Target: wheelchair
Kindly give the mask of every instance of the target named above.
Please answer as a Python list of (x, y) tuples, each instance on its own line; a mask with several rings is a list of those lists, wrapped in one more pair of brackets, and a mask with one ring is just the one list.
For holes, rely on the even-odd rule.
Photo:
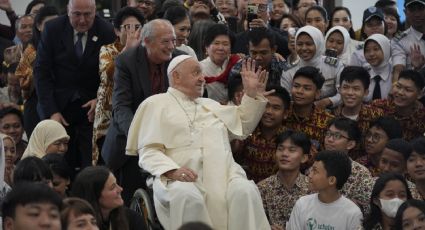
[(164, 230), (160, 223), (155, 210), (153, 196), (153, 188), (152, 190), (153, 177), (146, 171), (142, 170), (142, 174), (147, 175), (147, 180), (146, 185), (147, 183), (146, 189), (140, 188), (136, 190), (131, 200), (130, 208), (140, 214), (144, 219), (147, 226), (149, 230)]

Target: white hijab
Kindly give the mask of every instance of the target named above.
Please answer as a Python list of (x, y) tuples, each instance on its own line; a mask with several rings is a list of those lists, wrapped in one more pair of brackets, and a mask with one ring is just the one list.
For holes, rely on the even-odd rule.
[(309, 35), (312, 39), (313, 40), (316, 47), (316, 51), (314, 55), (311, 60), (308, 61), (300, 60), (300, 67), (306, 66), (310, 66), (319, 67), (319, 65), (322, 59), (322, 55), (325, 51), (325, 44), (323, 35), (321, 31), (315, 27), (307, 25), (299, 29), (296, 34), (295, 39), (295, 47), (297, 42), (298, 37), (301, 33), (305, 33)]
[(365, 40), (364, 51), (368, 42), (368, 41), (372, 40), (378, 43), (381, 48), (383, 52), (384, 58), (378, 67), (371, 66), (372, 68), (375, 73), (379, 74), (387, 69), (388, 64), (390, 63), (391, 53), (391, 46), (390, 41), (385, 35), (379, 34), (374, 34), (370, 36)]
[(5, 163), (6, 165), (5, 158), (5, 154), (6, 154), (4, 146), (4, 139), (9, 138), (15, 146), (15, 143), (13, 139), (13, 138), (7, 135), (0, 133), (0, 188), (3, 189), (6, 185), (5, 180), (4, 182), (5, 172)]
[(28, 145), (21, 159), (31, 156), (35, 156), (41, 158), (46, 155), (46, 151), (49, 145), (60, 139), (65, 138), (69, 139), (70, 138), (67, 133), (64, 127), (58, 122), (54, 120), (43, 120), (37, 124), (33, 131), (29, 140)]
[(338, 31), (343, 35), (344, 43), (343, 51), (342, 52), (338, 57), (342, 57), (345, 53), (350, 42), (350, 36), (346, 28), (345, 28), (341, 26), (335, 26), (331, 28), (330, 28), (326, 34), (325, 39), (325, 46), (326, 48), (326, 43), (329, 37), (333, 32)]

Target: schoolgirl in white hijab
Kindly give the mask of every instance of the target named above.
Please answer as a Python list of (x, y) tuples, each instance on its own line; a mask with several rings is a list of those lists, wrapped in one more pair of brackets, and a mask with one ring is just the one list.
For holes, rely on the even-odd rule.
[[(364, 47), (364, 52), (366, 61), (368, 62), (371, 68), (368, 70), (371, 77), (370, 82), (369, 89), (369, 93), (365, 100), (366, 101), (371, 101), (372, 99), (376, 83), (375, 77), (379, 75), (380, 76), (379, 83), (381, 95), (381, 99), (386, 99), (392, 87), (392, 64), (390, 63), (391, 53), (391, 46), (390, 41), (385, 35), (379, 34), (373, 34), (366, 39)], [(368, 49), (373, 49), (377, 44), (381, 51), (382, 61), (376, 64), (377, 55), (372, 51), (369, 53)]]
[[(323, 55), (325, 51), (325, 44), (322, 32), (313, 26), (304, 26), (297, 31), (295, 38), (295, 49), (300, 59), (299, 63), (288, 70), (282, 73), (281, 85), (290, 92), (292, 85), (293, 76), (299, 68), (306, 66), (312, 66), (319, 69), (325, 79), (325, 82), (321, 90), (320, 100), (314, 104), (318, 107), (324, 108), (328, 106), (337, 106), (341, 100), (340, 96), (337, 92), (337, 88), (339, 87), (339, 76), (343, 68), (342, 62), (337, 59), (331, 59), (327, 58)], [(306, 51), (306, 45), (301, 46), (299, 42), (299, 37), (302, 35), (307, 35), (311, 40), (309, 41), (314, 43), (315, 49), (314, 55), (310, 59), (306, 59), (304, 54)]]
[[(337, 51), (338, 52), (338, 56), (337, 56), (342, 62), (344, 66), (348, 66), (351, 55), (352, 54), (346, 51), (348, 51), (348, 47), (351, 39), (347, 29), (341, 26), (335, 26), (331, 28), (330, 28), (326, 34), (325, 39), (325, 43), (326, 49), (333, 49)], [(334, 38), (334, 33), (338, 34), (339, 33), (342, 37), (343, 41), (343, 45), (342, 49), (339, 48), (337, 44), (338, 43)]]

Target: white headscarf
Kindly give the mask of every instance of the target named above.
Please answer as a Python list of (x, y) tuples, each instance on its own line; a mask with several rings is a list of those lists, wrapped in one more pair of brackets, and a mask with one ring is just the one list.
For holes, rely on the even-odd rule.
[(372, 40), (378, 43), (381, 48), (381, 49), (383, 52), (384, 58), (380, 65), (376, 67), (371, 66), (374, 71), (378, 74), (384, 70), (388, 66), (391, 56), (391, 46), (390, 41), (385, 35), (379, 34), (373, 34), (366, 39), (364, 45), (364, 51), (368, 42), (368, 41)]
[(21, 159), (31, 156), (35, 156), (41, 158), (46, 155), (46, 151), (49, 145), (60, 139), (65, 138), (69, 139), (70, 138), (67, 133), (64, 127), (58, 122), (54, 120), (43, 120), (37, 124), (33, 131), (29, 140), (28, 145)]
[(311, 66), (318, 67), (322, 59), (322, 56), (325, 51), (325, 44), (323, 35), (321, 31), (315, 27), (307, 25), (299, 29), (296, 34), (295, 39), (295, 48), (297, 42), (298, 36), (302, 33), (307, 33), (312, 39), (313, 40), (316, 47), (316, 51), (314, 55), (311, 60), (308, 61), (300, 60), (300, 66)]
[(326, 48), (326, 43), (329, 37), (334, 31), (338, 31), (342, 34), (344, 41), (344, 45), (342, 53), (338, 56), (341, 57), (342, 57), (346, 51), (350, 41), (350, 36), (346, 28), (345, 28), (341, 26), (335, 26), (328, 30), (327, 34), (326, 32), (325, 41), (325, 46)]
[(4, 182), (5, 172), (5, 164), (6, 166), (5, 158), (5, 154), (6, 154), (4, 146), (4, 139), (5, 139), (9, 138), (14, 145), (15, 145), (15, 143), (12, 137), (9, 136), (2, 133), (0, 133), (0, 188), (3, 189), (6, 185), (5, 180)]

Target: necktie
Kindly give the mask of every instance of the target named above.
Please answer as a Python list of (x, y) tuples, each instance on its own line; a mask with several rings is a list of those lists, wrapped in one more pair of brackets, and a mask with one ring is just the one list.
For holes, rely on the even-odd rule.
[(75, 44), (75, 50), (76, 54), (79, 59), (82, 57), (83, 53), (83, 49), (82, 38), (84, 34), (84, 33), (79, 32), (81, 33), (77, 33), (78, 38), (76, 43)]
[(379, 99), (381, 99), (381, 93), (380, 84), (379, 84), (381, 79), (382, 78), (378, 75), (373, 78), (375, 82), (375, 87), (374, 87), (372, 100)]

